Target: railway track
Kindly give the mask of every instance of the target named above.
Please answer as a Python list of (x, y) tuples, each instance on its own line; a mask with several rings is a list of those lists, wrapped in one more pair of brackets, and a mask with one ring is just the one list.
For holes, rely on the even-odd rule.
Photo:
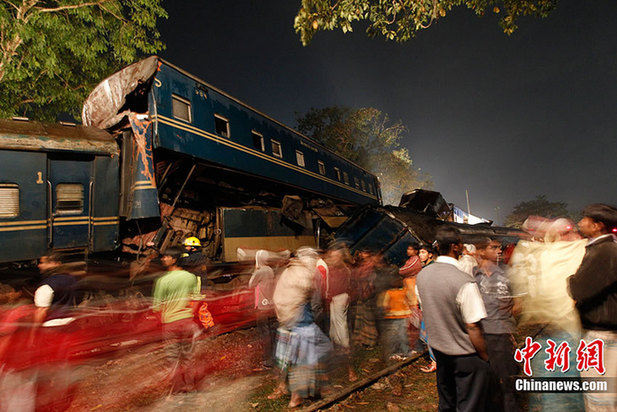
[(301, 409), (302, 412), (311, 412), (325, 409), (331, 407), (347, 398), (354, 393), (362, 390), (372, 385), (382, 378), (394, 374), (403, 368), (416, 362), (418, 359), (423, 358), (424, 352), (415, 355), (405, 360), (398, 362), (357, 381), (339, 390), (325, 398), (311, 404)]

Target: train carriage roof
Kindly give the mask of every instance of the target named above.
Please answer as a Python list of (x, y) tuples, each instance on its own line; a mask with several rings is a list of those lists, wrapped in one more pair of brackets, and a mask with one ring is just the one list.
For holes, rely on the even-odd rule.
[(66, 151), (92, 153), (115, 154), (119, 153), (118, 145), (112, 135), (103, 130), (93, 127), (55, 123), (44, 123), (26, 120), (14, 120), (0, 119), (0, 149), (12, 149), (41, 151)]
[(161, 63), (168, 66), (195, 81), (200, 83), (219, 94), (243, 106), (247, 109), (270, 121), (341, 159), (366, 173), (373, 176), (371, 172), (354, 162), (344, 158), (328, 147), (262, 112), (208, 83), (194, 75), (180, 68), (157, 56), (152, 56), (132, 64), (111, 75), (98, 84), (84, 102), (82, 110), (82, 120), (85, 125), (94, 126), (104, 129), (109, 129), (119, 124), (130, 111), (126, 104), (128, 95), (155, 76)]

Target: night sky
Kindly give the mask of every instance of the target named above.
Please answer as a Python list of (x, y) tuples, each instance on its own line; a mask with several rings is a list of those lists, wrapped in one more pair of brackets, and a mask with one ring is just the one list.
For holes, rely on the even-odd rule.
[(164, 3), (171, 17), (159, 25), (167, 49), (160, 56), (265, 113), (295, 128), (295, 114), (326, 106), (374, 107), (388, 113), (393, 120), (402, 120), (409, 130), (403, 142), (410, 152), (415, 167), (431, 175), (435, 188), (450, 202), (466, 209), (465, 190), (469, 190), (472, 214), (502, 222), (516, 204), (543, 194), (550, 200), (567, 202), (570, 209), (579, 210), (587, 203), (604, 202), (617, 205), (617, 125), (617, 2), (613, 0), (562, 1), (548, 19), (521, 19), (518, 30), (510, 37), (504, 35), (493, 12), (480, 19), (467, 9), (458, 9), (404, 44), (367, 38), (362, 25), (354, 25), (355, 33), (319, 32), (308, 47), (303, 47), (293, 29), (293, 19), (301, 2), (292, 0), (168, 0)]

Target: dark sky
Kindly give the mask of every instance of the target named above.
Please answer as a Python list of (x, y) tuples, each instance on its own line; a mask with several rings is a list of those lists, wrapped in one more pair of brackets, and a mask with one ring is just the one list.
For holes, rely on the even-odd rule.
[(288, 125), (295, 127), (295, 114), (326, 106), (375, 107), (389, 114), (393, 120), (402, 120), (409, 130), (404, 140), (416, 167), (431, 175), (436, 189), (448, 200), (466, 209), (465, 190), (469, 190), (472, 213), (501, 223), (516, 203), (544, 194), (552, 201), (564, 201), (575, 211), (590, 202), (617, 203), (617, 24), (617, 2), (613, 0), (562, 0), (548, 19), (523, 19), (513, 36), (504, 36), (493, 13), (480, 19), (467, 9), (456, 10), (405, 44), (367, 38), (361, 25), (355, 26), (355, 33), (319, 32), (308, 47), (303, 47), (293, 29), (293, 22), (300, 0), (165, 0), (170, 17), (159, 25), (167, 48), (160, 56)]

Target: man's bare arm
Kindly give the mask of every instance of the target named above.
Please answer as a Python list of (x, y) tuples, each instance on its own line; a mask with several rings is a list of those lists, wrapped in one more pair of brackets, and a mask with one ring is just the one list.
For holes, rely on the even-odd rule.
[(466, 328), (472, 344), (476, 350), (481, 359), (488, 361), (488, 356), (482, 328), (480, 322), (474, 323), (467, 323)]

